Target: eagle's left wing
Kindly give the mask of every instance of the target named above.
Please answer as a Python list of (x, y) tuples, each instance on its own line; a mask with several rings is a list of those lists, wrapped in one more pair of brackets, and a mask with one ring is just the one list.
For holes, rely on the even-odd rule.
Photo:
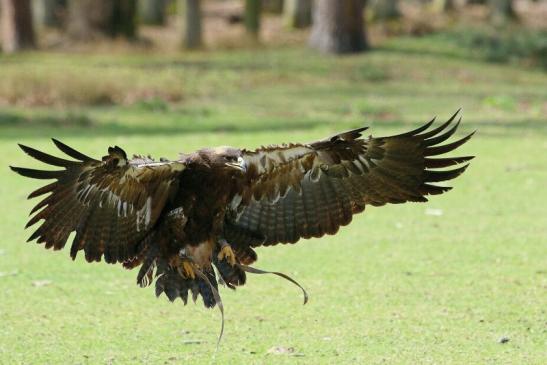
[(347, 225), (355, 214), (363, 211), (367, 203), (378, 207), (387, 203), (420, 202), (427, 201), (426, 195), (440, 194), (450, 189), (432, 183), (453, 179), (464, 171), (467, 164), (451, 170), (436, 169), (464, 163), (473, 157), (460, 157), (438, 158), (432, 157), (452, 151), (467, 141), (471, 135), (449, 144), (439, 145), (453, 135), (460, 122), (451, 125), (457, 114), (436, 129), (428, 130), (433, 121), (415, 130), (395, 136), (375, 138), (361, 138), (361, 132), (367, 128), (361, 128), (338, 134), (326, 139), (312, 143), (265, 147), (254, 151), (245, 151), (243, 157), (247, 164), (247, 180), (240, 192), (231, 203), (225, 224), (225, 238), (235, 247), (270, 245), (281, 243), (293, 243), (302, 238), (319, 237), (337, 232), (340, 226)]
[(129, 161), (124, 151), (118, 147), (109, 148), (108, 153), (100, 161), (87, 156), (56, 140), (53, 140), (56, 146), (71, 159), (59, 158), (20, 144), (26, 154), (46, 164), (61, 167), (56, 170), (40, 170), (18, 167), (10, 167), (16, 172), (24, 176), (36, 179), (55, 180), (30, 194), (29, 198), (46, 195), (30, 212), (35, 215), (29, 219), (27, 227), (43, 221), (29, 239), (45, 244), (45, 248), (62, 249), (65, 245), (71, 232), (76, 231), (70, 251), (71, 257), (75, 258), (79, 250), (84, 250), (86, 261), (100, 261), (103, 256), (108, 263), (124, 262), (138, 254), (142, 242), (154, 228), (170, 198), (178, 191), (180, 174), (185, 169), (185, 165), (178, 161), (155, 162), (141, 157)]

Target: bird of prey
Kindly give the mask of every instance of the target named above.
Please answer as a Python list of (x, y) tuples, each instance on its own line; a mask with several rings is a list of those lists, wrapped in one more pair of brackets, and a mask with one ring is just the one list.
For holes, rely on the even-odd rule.
[(312, 143), (273, 145), (252, 150), (229, 147), (204, 148), (176, 159), (155, 161), (149, 157), (135, 156), (130, 160), (120, 147), (111, 147), (102, 159), (93, 159), (53, 138), (53, 142), (66, 156), (60, 158), (20, 144), (21, 149), (35, 159), (58, 168), (51, 171), (16, 167), (10, 169), (26, 177), (54, 181), (30, 193), (29, 198), (44, 197), (32, 210), (27, 228), (41, 222), (29, 239), (57, 251), (64, 247), (71, 233), (75, 232), (70, 249), (72, 260), (82, 250), (88, 262), (101, 261), (130, 268), (140, 267), (137, 279), (139, 285), (146, 286), (155, 280), (156, 296), (165, 293), (171, 302), (180, 297), (186, 305), (189, 293), (194, 300), (201, 296), (206, 307), (221, 306), (217, 284), (222, 283), (232, 289), (245, 283), (246, 272), (259, 272), (250, 266), (257, 258), (255, 247), (297, 242), (301, 239), (335, 234), (341, 227), (350, 223), (354, 215), (363, 211), (367, 205), (380, 206), (390, 203), (425, 202), (428, 196), (444, 193), (451, 188), (435, 183), (455, 178), (464, 171), (472, 157), (438, 157), (456, 149), (470, 139), (473, 133), (451, 143), (443, 143), (455, 133), (461, 119), (456, 122), (457, 113), (435, 129), (432, 121), (410, 132), (386, 137), (362, 137), (366, 127), (350, 130)]

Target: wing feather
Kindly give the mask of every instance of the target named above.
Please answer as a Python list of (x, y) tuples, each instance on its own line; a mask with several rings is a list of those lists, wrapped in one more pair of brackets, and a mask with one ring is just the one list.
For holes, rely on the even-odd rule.
[[(225, 224), (228, 241), (235, 245), (246, 246), (273, 245), (279, 243), (293, 243), (302, 238), (319, 237), (323, 235), (336, 233), (340, 227), (349, 224), (353, 215), (363, 211), (366, 205), (380, 206), (388, 203), (427, 202), (427, 195), (441, 194), (452, 188), (433, 184), (453, 179), (465, 171), (472, 156), (458, 157), (434, 157), (455, 150), (470, 139), (473, 133), (451, 143), (440, 145), (455, 134), (460, 124), (461, 118), (456, 121), (459, 111), (438, 127), (430, 129), (435, 119), (412, 131), (388, 137), (375, 137), (362, 138), (361, 132), (367, 128), (361, 128), (341, 133), (313, 143), (263, 147), (253, 151), (244, 151), (244, 158), (248, 167), (246, 178), (238, 197), (242, 198), (229, 204), (235, 214), (228, 214)], [(435, 170), (450, 166), (457, 166), (450, 170)]]
[(39, 179), (54, 179), (57, 180), (36, 190), (29, 195), (29, 199), (47, 194), (32, 210), (27, 227), (43, 221), (30, 237), (29, 241), (35, 240), (39, 243), (44, 243), (46, 248), (63, 249), (72, 231), (76, 232), (69, 254), (74, 259), (79, 251), (84, 249), (86, 261), (100, 261), (103, 256), (108, 263), (122, 262), (135, 256), (140, 243), (152, 229), (169, 199), (178, 190), (178, 175), (186, 168), (183, 163), (175, 161), (157, 162), (147, 159), (137, 158), (133, 161), (128, 159), (124, 151), (118, 147), (111, 147), (101, 161), (89, 157), (57, 140), (52, 141), (63, 153), (76, 160), (70, 160), (50, 155), (27, 146), (20, 145), (23, 151), (32, 157), (47, 164), (65, 168), (54, 171), (11, 167), (12, 170), (24, 176)]

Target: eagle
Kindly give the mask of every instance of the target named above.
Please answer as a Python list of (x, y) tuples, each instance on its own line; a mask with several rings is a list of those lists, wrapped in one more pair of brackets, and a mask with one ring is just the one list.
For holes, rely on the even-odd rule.
[(26, 154), (57, 169), (44, 170), (10, 166), (13, 171), (26, 177), (53, 181), (32, 192), (27, 198), (43, 197), (33, 209), (26, 228), (41, 223), (28, 239), (60, 251), (74, 231), (69, 254), (74, 261), (81, 250), (87, 262), (104, 261), (111, 264), (120, 264), (129, 269), (138, 268), (137, 283), (143, 288), (154, 282), (157, 297), (164, 293), (171, 302), (179, 298), (186, 304), (189, 296), (195, 301), (200, 296), (206, 307), (222, 306), (218, 292), (219, 283), (233, 289), (246, 283), (246, 272), (264, 273), (250, 266), (257, 260), (256, 247), (295, 243), (302, 239), (336, 234), (341, 226), (348, 225), (355, 214), (363, 212), (367, 205), (378, 206), (408, 202), (427, 202), (427, 196), (442, 194), (452, 188), (436, 183), (453, 179), (465, 171), (473, 156), (455, 157), (444, 156), (469, 140), (474, 132), (456, 141), (444, 143), (456, 132), (461, 120), (458, 111), (445, 123), (432, 128), (435, 119), (412, 131), (386, 137), (362, 136), (367, 127), (350, 130), (310, 143), (295, 143), (265, 146), (252, 150), (229, 147), (204, 148), (172, 160), (151, 158), (139, 155), (128, 158), (126, 152), (118, 146), (111, 147), (101, 160), (90, 157), (55, 139), (52, 143), (67, 156), (57, 157), (24, 145), (19, 145)]

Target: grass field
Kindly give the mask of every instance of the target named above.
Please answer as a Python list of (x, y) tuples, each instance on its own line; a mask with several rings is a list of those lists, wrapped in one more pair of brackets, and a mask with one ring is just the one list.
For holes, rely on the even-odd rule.
[[(390, 41), (372, 53), (341, 58), (323, 57), (302, 49), (270, 49), (160, 56), (125, 54), (112, 55), (30, 54), (0, 58), (0, 166), (0, 192), (2, 207), (0, 255), (0, 364), (128, 364), (223, 363), (236, 364), (545, 364), (547, 357), (547, 75), (543, 71), (470, 61), (460, 50), (440, 40), (427, 38)], [(312, 299), (303, 307), (298, 289), (273, 276), (250, 276), (248, 284), (235, 292), (222, 290), (226, 313), (226, 332), (218, 353), (214, 350), (219, 327), (219, 312), (154, 297), (152, 288), (140, 289), (135, 284), (136, 273), (104, 264), (86, 264), (81, 256), (73, 263), (66, 251), (52, 252), (24, 241), (30, 233), (23, 230), (31, 205), (24, 197), (40, 183), (14, 175), (7, 165), (37, 166), (16, 147), (18, 141), (53, 153), (49, 137), (56, 137), (92, 156), (102, 156), (109, 145), (118, 144), (129, 152), (169, 157), (204, 146), (226, 144), (251, 147), (263, 144), (314, 140), (336, 131), (367, 124), (375, 136), (405, 131), (436, 115), (445, 118), (463, 106), (462, 134), (477, 129), (478, 133), (460, 152), (477, 156), (466, 173), (454, 182), (454, 190), (427, 203), (370, 208), (336, 236), (259, 250), (257, 267), (287, 272), (306, 287)]]

